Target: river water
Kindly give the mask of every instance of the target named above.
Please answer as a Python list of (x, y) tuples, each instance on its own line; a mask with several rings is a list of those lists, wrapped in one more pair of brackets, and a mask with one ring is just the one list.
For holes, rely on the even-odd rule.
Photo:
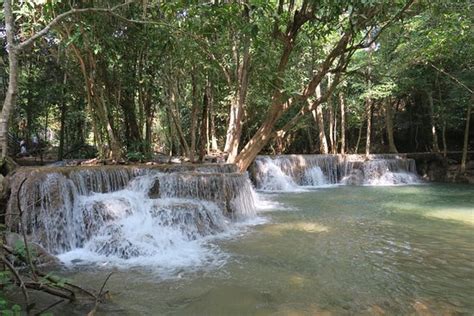
[[(400, 314), (443, 315), (474, 314), (474, 195), (474, 186), (462, 185), (413, 185), (384, 187), (364, 186), (337, 186), (303, 190), (299, 192), (263, 194), (263, 199), (270, 201), (266, 211), (260, 211), (258, 218), (226, 235), (215, 236), (204, 243), (212, 257), (209, 265), (201, 263), (196, 269), (178, 268), (165, 274), (159, 268), (152, 265), (113, 268), (104, 263), (96, 265), (77, 265), (62, 273), (78, 283), (99, 289), (108, 272), (115, 271), (106, 286), (112, 295), (108, 303), (100, 305), (98, 314), (107, 315), (323, 315), (385, 315)], [(82, 315), (91, 307), (74, 305), (61, 306), (56, 312)]]

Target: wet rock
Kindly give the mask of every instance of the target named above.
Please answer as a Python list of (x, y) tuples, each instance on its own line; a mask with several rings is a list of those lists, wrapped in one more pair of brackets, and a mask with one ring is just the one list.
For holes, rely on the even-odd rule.
[(16, 161), (11, 158), (7, 156), (1, 161), (0, 162), (0, 175), (1, 173), (4, 177), (5, 176), (11, 173), (16, 169), (20, 166), (19, 165)]
[(148, 193), (148, 195), (151, 199), (155, 199), (160, 198), (160, 183), (158, 179), (156, 179), (154, 183), (150, 189)]

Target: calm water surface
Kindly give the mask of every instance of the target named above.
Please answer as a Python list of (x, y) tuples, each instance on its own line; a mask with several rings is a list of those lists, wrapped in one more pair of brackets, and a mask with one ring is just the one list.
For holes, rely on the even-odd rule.
[[(116, 271), (107, 285), (112, 294), (110, 303), (101, 306), (98, 314), (107, 315), (328, 315), (389, 315), (397, 314), (430, 315), (474, 315), (474, 186), (452, 185), (420, 185), (399, 187), (337, 187), (313, 190), (307, 192), (271, 194), (266, 197), (283, 205), (262, 214), (269, 222), (252, 228), (240, 236), (218, 242), (218, 246), (230, 256), (220, 267), (191, 272), (183, 270), (177, 271), (172, 278), (163, 279), (151, 269), (133, 268)], [(68, 273), (79, 283), (98, 288), (110, 270), (106, 268), (91, 268)], [(83, 314), (87, 307), (65, 306), (61, 312)]]

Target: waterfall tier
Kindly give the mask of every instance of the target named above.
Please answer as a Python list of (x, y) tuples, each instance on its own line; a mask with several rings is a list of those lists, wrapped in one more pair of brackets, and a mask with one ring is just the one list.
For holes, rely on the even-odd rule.
[(368, 156), (362, 155), (290, 155), (268, 156), (258, 156), (250, 170), (251, 177), (258, 189), (272, 191), (290, 191), (301, 186), (321, 186), (334, 184), (357, 185), (386, 185), (409, 184), (419, 182), (414, 159), (408, 159), (403, 155), (385, 154)]
[[(20, 231), (20, 222), (26, 230), (29, 238), (53, 254), (62, 255), (79, 251), (86, 252), (88, 257), (94, 256), (110, 260), (157, 261), (173, 255), (178, 262), (191, 260), (195, 265), (200, 256), (195, 253), (208, 249), (200, 243), (205, 238), (228, 231), (233, 222), (244, 220), (255, 215), (256, 197), (247, 175), (237, 172), (236, 166), (225, 164), (213, 165), (147, 166), (134, 167), (128, 166), (37, 168), (21, 168), (11, 179), (11, 193), (6, 215), (6, 225), (12, 231)], [(71, 259), (83, 259), (83, 255), (78, 257)], [(22, 212), (21, 222), (19, 206)]]

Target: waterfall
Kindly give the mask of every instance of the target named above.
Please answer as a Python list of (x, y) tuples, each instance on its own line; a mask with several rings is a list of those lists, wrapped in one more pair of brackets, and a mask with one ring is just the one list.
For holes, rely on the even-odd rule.
[[(13, 231), (18, 231), (21, 220), (31, 241), (36, 242), (66, 262), (82, 260), (135, 264), (148, 263), (160, 263), (164, 266), (194, 265), (215, 258), (216, 249), (205, 243), (211, 237), (232, 231), (234, 224), (256, 216), (257, 197), (246, 174), (238, 173), (233, 165), (184, 166), (149, 167), (126, 167), (122, 166), (74, 168), (58, 168), (24, 169), (16, 173), (12, 181), (12, 191), (6, 216), (6, 225)], [(19, 218), (18, 200), (24, 215)], [(27, 178), (18, 194), (20, 182)]]
[(266, 157), (262, 159), (255, 162), (257, 166), (256, 169), (259, 171), (257, 175), (258, 179), (256, 182), (261, 190), (274, 191), (290, 191), (298, 187), (292, 176), (287, 174), (282, 170), (281, 161), (273, 161), (270, 157)]
[(313, 186), (319, 186), (327, 184), (327, 181), (325, 176), (322, 170), (319, 166), (315, 166), (317, 167), (312, 167), (305, 170), (303, 182), (304, 185)]
[(415, 160), (399, 155), (385, 154), (387, 155), (372, 155), (368, 156), (362, 155), (295, 155), (259, 156), (251, 168), (252, 179), (259, 190), (268, 190), (272, 191), (279, 190), (288, 191), (297, 190), (299, 186), (308, 186), (341, 185), (388, 185), (411, 184), (420, 182), (416, 172)]

